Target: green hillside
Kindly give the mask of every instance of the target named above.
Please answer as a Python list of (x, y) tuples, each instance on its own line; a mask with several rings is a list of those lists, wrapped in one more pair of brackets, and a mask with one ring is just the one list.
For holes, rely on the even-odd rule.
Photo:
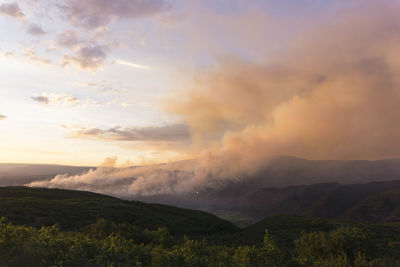
[(55, 189), (32, 188), (22, 187), (2, 187), (0, 190), (0, 217), (5, 217), (14, 224), (38, 227), (57, 224), (64, 230), (78, 230), (85, 226), (95, 223), (97, 219), (104, 219), (110, 222), (117, 223), (126, 223), (135, 225), (141, 228), (154, 229), (164, 226), (174, 235), (187, 235), (191, 237), (204, 236), (212, 235), (216, 233), (234, 233), (240, 229), (228, 222), (206, 212), (184, 209), (158, 204), (148, 204), (136, 201), (129, 201), (90, 192)]
[(360, 221), (366, 221), (389, 222), (396, 222), (400, 221), (400, 188), (396, 188), (373, 196), (359, 203), (345, 214), (345, 217)]
[(0, 219), (0, 266), (172, 266), (344, 266), (400, 266), (400, 223), (377, 224), (354, 222), (335, 219), (302, 217), (298, 216), (276, 216), (267, 218), (241, 230), (228, 222), (208, 213), (162, 205), (121, 200), (110, 196), (87, 192), (67, 190), (18, 187), (2, 187), (0, 191), (0, 217), (6, 217)]
[(378, 223), (400, 221), (400, 180), (393, 181), (376, 182), (361, 184), (342, 185), (337, 183), (332, 183), (291, 186), (283, 188), (262, 188), (253, 193), (237, 199), (237, 203), (232, 203), (232, 210), (237, 209), (237, 214), (243, 214), (248, 217), (262, 219), (268, 217), (285, 214), (313, 217), (338, 218), (350, 220)]

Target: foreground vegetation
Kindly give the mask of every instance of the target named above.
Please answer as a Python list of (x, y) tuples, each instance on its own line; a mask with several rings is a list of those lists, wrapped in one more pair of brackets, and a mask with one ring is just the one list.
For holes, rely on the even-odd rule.
[[(110, 223), (103, 219), (99, 219), (95, 224), (88, 225), (80, 231), (61, 231), (57, 225), (38, 229), (33, 227), (13, 225), (3, 217), (0, 221), (0, 266), (200, 266), (330, 266), (386, 266), (400, 266), (399, 254), (382, 258), (374, 258), (366, 252), (373, 246), (370, 237), (358, 228), (344, 227), (328, 232), (303, 232), (298, 239), (293, 241), (295, 248), (293, 252), (277, 244), (266, 229), (263, 244), (259, 246), (251, 245), (244, 245), (236, 246), (211, 244), (204, 240), (191, 240), (186, 237), (182, 240), (178, 240), (169, 234), (166, 228), (160, 228), (156, 230), (141, 230), (135, 226), (127, 224), (118, 224)], [(390, 245), (399, 247), (400, 243), (393, 243)]]

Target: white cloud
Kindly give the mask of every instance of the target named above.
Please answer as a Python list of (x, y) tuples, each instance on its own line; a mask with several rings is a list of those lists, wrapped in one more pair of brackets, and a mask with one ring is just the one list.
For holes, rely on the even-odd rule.
[(114, 61), (116, 62), (115, 63), (122, 65), (128, 66), (130, 67), (144, 69), (150, 69), (150, 67), (146, 65), (143, 65), (130, 62), (123, 60), (118, 59)]
[(40, 95), (35, 95), (30, 98), (44, 105), (51, 107), (77, 108), (80, 107), (99, 107), (100, 105), (98, 102), (89, 98), (83, 99), (78, 98), (65, 93), (47, 93), (45, 92)]
[(102, 140), (123, 141), (170, 141), (168, 142), (187, 141), (190, 137), (190, 133), (189, 129), (187, 125), (182, 123), (175, 123), (158, 126), (134, 127), (123, 128), (119, 126), (107, 129), (103, 129), (95, 127), (73, 126), (75, 127), (63, 127), (66, 128), (70, 128), (72, 131), (70, 136), (74, 138), (89, 138), (87, 137), (102, 139)]
[(5, 58), (7, 58), (11, 56), (14, 56), (15, 54), (14, 52), (10, 51), (4, 51), (4, 50), (0, 48), (0, 55)]
[(52, 60), (49, 59), (43, 56), (38, 56), (34, 50), (30, 48), (26, 48), (23, 54), (21, 55), (23, 56), (31, 61), (40, 63), (46, 65), (51, 65), (53, 64)]

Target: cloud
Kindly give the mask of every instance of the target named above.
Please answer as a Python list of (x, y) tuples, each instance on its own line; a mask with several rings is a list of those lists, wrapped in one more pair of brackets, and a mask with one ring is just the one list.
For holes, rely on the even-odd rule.
[(2, 3), (4, 4), (0, 4), (0, 14), (1, 14), (21, 19), (25, 18), (25, 16), (24, 14), (17, 3)]
[(48, 97), (44, 96), (32, 96), (31, 98), (36, 101), (47, 105), (48, 103), (49, 105), (50, 101)]
[[(61, 66), (73, 66), (79, 69), (94, 72), (104, 67), (105, 62), (108, 54), (111, 50), (119, 45), (119, 38), (106, 27), (110, 22), (117, 21), (123, 19), (134, 19), (152, 16), (164, 12), (170, 8), (163, 0), (150, 0), (146, 1), (138, 0), (117, 0), (113, 1), (97, 0), (62, 0), (49, 3), (44, 2), (37, 9), (47, 8), (46, 9), (56, 8), (57, 14), (62, 16), (63, 22), (68, 22), (77, 27), (81, 27), (86, 28), (82, 31), (76, 28), (72, 29), (67, 29), (59, 34), (55, 40), (51, 42), (47, 50), (68, 50), (62, 54)], [(30, 24), (27, 30), (30, 35), (39, 36), (46, 34), (39, 24)], [(118, 63), (137, 68), (148, 69), (148, 66), (133, 63), (125, 61)], [(37, 60), (38, 58), (32, 58)]]
[(7, 118), (7, 116), (0, 114), (0, 120), (3, 120)]
[(27, 33), (31, 35), (40, 37), (41, 36), (45, 34), (45, 33), (41, 26), (37, 24), (33, 23), (32, 23), (28, 25)]
[(114, 157), (109, 157), (105, 158), (104, 162), (99, 166), (106, 167), (114, 167), (116, 166), (117, 158), (116, 156), (112, 156)]
[(118, 83), (106, 82), (108, 81), (103, 80), (99, 82), (93, 82), (77, 83), (76, 85), (80, 87), (83, 87), (92, 89), (102, 93), (126, 93), (126, 90), (117, 88), (115, 87), (124, 87), (122, 84)]
[(3, 58), (16, 57), (14, 58), (22, 57), (30, 61), (38, 63), (45, 65), (52, 65), (54, 64), (52, 60), (43, 56), (38, 56), (34, 50), (30, 48), (26, 47), (23, 51), (22, 53), (16, 53), (12, 51), (4, 51), (4, 50), (0, 48), (0, 56), (5, 57)]
[(104, 41), (104, 37), (101, 32), (96, 32), (93, 36), (85, 38), (79, 38), (77, 31), (67, 30), (57, 35), (56, 46), (57, 48), (63, 47), (68, 49), (69, 53), (64, 55), (62, 61), (62, 66), (72, 65), (79, 69), (88, 70), (93, 72), (102, 67), (112, 46), (112, 42), (107, 43), (103, 44), (98, 44)]
[(55, 64), (51, 60), (47, 58), (42, 56), (38, 56), (34, 50), (30, 48), (26, 48), (23, 54), (22, 55), (29, 60), (35, 62), (46, 65), (51, 65)]
[(57, 38), (57, 44), (61, 46), (68, 47), (70, 48), (75, 46), (78, 44), (79, 44), (78, 36), (76, 32), (71, 30), (67, 30), (59, 34)]
[(159, 13), (167, 11), (169, 7), (163, 0), (149, 0), (145, 1), (139, 0), (116, 0), (112, 1), (104, 0), (87, 0), (83, 1), (77, 0), (68, 0), (58, 5), (59, 9), (64, 13), (70, 22), (74, 25), (90, 29), (101, 27), (106, 25), (114, 19), (133, 19), (152, 16)]
[(99, 103), (93, 100), (88, 98), (84, 100), (78, 98), (65, 93), (43, 93), (40, 95), (35, 95), (30, 98), (33, 99), (33, 100), (49, 107), (61, 107), (68, 108), (95, 107), (99, 107), (100, 105)]
[(96, 128), (76, 127), (71, 131), (70, 137), (77, 138), (97, 138), (105, 140), (124, 141), (165, 141), (172, 142), (181, 141), (179, 142), (190, 140), (190, 134), (187, 124), (182, 124), (177, 123), (173, 124), (169, 124), (160, 126), (132, 127), (130, 128), (123, 128), (119, 126), (107, 129)]
[(84, 69), (94, 71), (102, 67), (107, 56), (108, 47), (103, 45), (91, 45), (85, 46), (80, 48), (75, 55), (64, 55), (62, 65), (65, 66), (71, 64), (75, 65), (80, 69)]
[(121, 102), (121, 106), (125, 108), (131, 106), (132, 106), (136, 103), (132, 101), (126, 101), (122, 103)]
[(122, 65), (123, 65), (135, 68), (146, 69), (150, 69), (150, 67), (146, 65), (143, 65), (137, 64), (123, 60), (118, 60), (120, 59), (116, 60), (115, 59), (115, 63)]
[(11, 51), (4, 51), (4, 50), (0, 48), (0, 55), (5, 58), (7, 58), (11, 56), (15, 56), (15, 53)]

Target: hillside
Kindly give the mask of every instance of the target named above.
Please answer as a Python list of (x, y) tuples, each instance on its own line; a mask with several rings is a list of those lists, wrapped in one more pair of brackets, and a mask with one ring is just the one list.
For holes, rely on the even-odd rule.
[[(391, 181), (389, 182), (375, 182), (364, 184), (343, 185), (334, 183), (319, 184), (304, 186), (292, 186), (280, 189), (276, 188), (267, 188), (261, 189), (241, 200), (240, 205), (240, 211), (245, 214), (259, 218), (282, 214), (287, 214), (300, 215), (314, 217), (340, 218), (352, 220), (357, 220), (373, 222), (379, 222), (398, 221), (400, 218), (388, 213), (399, 209), (400, 205), (399, 198), (399, 190), (392, 190), (395, 188), (400, 188), (400, 181)], [(382, 207), (385, 207), (386, 215), (378, 216), (378, 213), (383, 212)], [(387, 201), (383, 204), (382, 205), (382, 201)], [(374, 208), (375, 204), (379, 206)]]
[(135, 225), (143, 229), (156, 229), (164, 225), (172, 234), (181, 236), (186, 234), (192, 237), (212, 235), (216, 233), (232, 233), (238, 231), (238, 228), (228, 222), (206, 212), (183, 209), (159, 204), (148, 204), (135, 201), (127, 201), (112, 197), (94, 193), (78, 191), (54, 189), (30, 188), (24, 187), (0, 187), (0, 217), (7, 217), (12, 223), (38, 227), (58, 224), (63, 230), (78, 230), (85, 226), (95, 223), (97, 219), (102, 218), (110, 222), (117, 223), (126, 223)]
[(347, 211), (344, 217), (354, 219), (352, 220), (365, 221), (392, 222), (400, 222), (400, 188), (396, 188), (370, 197), (359, 203), (354, 207)]
[[(239, 229), (230, 223), (205, 212), (189, 210), (156, 204), (147, 204), (135, 201), (121, 200), (117, 198), (89, 192), (55, 189), (16, 187), (0, 187), (0, 216), (8, 218), (0, 218), (0, 265), (9, 266), (143, 266), (310, 266), (299, 259), (299, 255), (306, 256), (307, 261), (318, 262), (321, 258), (327, 261), (329, 266), (341, 266), (343, 253), (349, 258), (347, 266), (399, 266), (400, 252), (400, 224), (374, 224), (324, 218), (315, 218), (285, 215), (269, 217), (243, 229)], [(324, 242), (327, 246), (322, 251), (316, 242)], [(351, 265), (356, 259), (365, 265)]]
[[(269, 216), (287, 214), (317, 217), (338, 218), (376, 222), (396, 221), (397, 217), (393, 215), (378, 216), (367, 214), (374, 209), (360, 208), (357, 212), (357, 207), (364, 201), (377, 195), (396, 188), (400, 188), (400, 160), (395, 159), (372, 161), (359, 160), (355, 161), (309, 160), (293, 157), (284, 156), (271, 161), (266, 168), (251, 176), (245, 177), (232, 177), (232, 179), (222, 179), (218, 182), (218, 186), (200, 188), (186, 192), (176, 192), (168, 194), (142, 195), (123, 196), (131, 200), (175, 206), (181, 208), (201, 210), (215, 214), (224, 219), (229, 220), (242, 227)], [(81, 167), (49, 165), (0, 164), (0, 184), (16, 185), (29, 181), (52, 178), (58, 173), (82, 173), (90, 167)], [(95, 188), (99, 193), (103, 191), (117, 196), (126, 185), (137, 178), (129, 176), (125, 178), (126, 182), (111, 186), (106, 184), (101, 188)], [(176, 165), (170, 164), (171, 169), (169, 175), (184, 175), (178, 173), (180, 164)], [(9, 176), (1, 176), (6, 172)], [(390, 194), (391, 199), (396, 194)]]
[(218, 187), (206, 187), (195, 190), (199, 193), (190, 192), (149, 195), (134, 195), (129, 198), (152, 203), (160, 203), (187, 208), (203, 210), (224, 216), (224, 218), (239, 217), (240, 212), (244, 217), (251, 217), (255, 219), (261, 219), (267, 216), (282, 214), (292, 214), (328, 217), (340, 217), (351, 208), (367, 198), (400, 185), (400, 164), (400, 160), (396, 159), (371, 161), (363, 160), (348, 161), (342, 160), (310, 160), (293, 157), (285, 156), (271, 161), (265, 168), (253, 175), (245, 177), (232, 177), (226, 180), (218, 180)]
[(400, 189), (400, 180), (345, 185), (337, 183), (325, 183), (309, 185), (299, 185), (280, 188), (274, 187), (255, 189), (251, 191), (245, 187), (230, 186), (226, 189), (201, 191), (199, 195), (187, 195), (175, 196), (173, 201), (167, 196), (139, 198), (146, 201), (155, 201), (159, 203), (166, 203), (179, 206), (191, 207), (208, 211), (228, 220), (235, 222), (237, 225), (244, 226), (267, 217), (286, 214), (314, 217), (339, 218), (359, 221), (378, 222), (387, 222), (400, 220), (399, 214), (400, 202), (398, 201), (400, 194), (396, 188)]

